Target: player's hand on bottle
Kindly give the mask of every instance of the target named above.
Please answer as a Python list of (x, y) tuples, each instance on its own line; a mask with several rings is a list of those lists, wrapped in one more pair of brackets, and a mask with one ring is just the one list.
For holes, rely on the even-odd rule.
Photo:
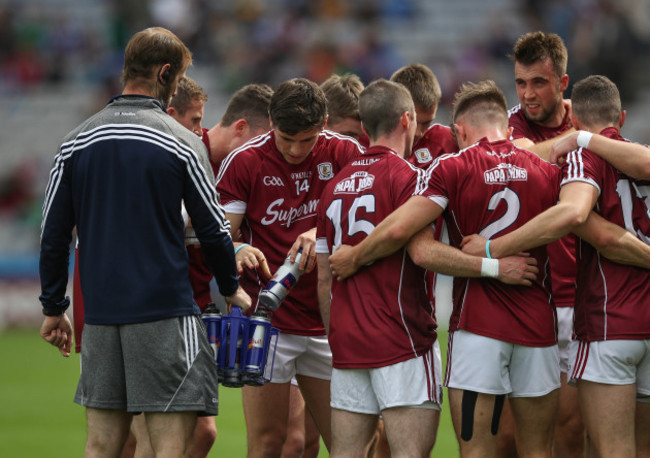
[(497, 278), (504, 283), (512, 285), (518, 285), (531, 286), (536, 279), (539, 272), (536, 258), (532, 257), (527, 253), (519, 253), (518, 255), (506, 257), (499, 259), (499, 274)]
[(461, 250), (465, 253), (475, 256), (483, 257), (487, 257), (486, 250), (485, 250), (487, 239), (477, 234), (472, 234), (463, 238), (460, 245)]
[(337, 278), (339, 282), (355, 274), (359, 268), (356, 264), (354, 254), (353, 247), (346, 245), (340, 245), (333, 254), (329, 257), (330, 267), (333, 276)]
[(576, 131), (572, 133), (563, 137), (557, 141), (552, 145), (550, 159), (551, 162), (560, 164), (564, 162), (566, 155), (570, 152), (578, 149), (577, 140), (578, 135), (580, 131)]
[(236, 263), (238, 272), (241, 276), (245, 268), (252, 269), (259, 269), (266, 280), (270, 279), (272, 276), (266, 258), (260, 249), (247, 245), (239, 249), (236, 254)]
[(239, 286), (237, 290), (233, 295), (224, 297), (227, 307), (227, 313), (231, 312), (233, 305), (241, 308), (242, 313), (251, 308), (252, 300), (249, 295)]
[(301, 253), (299, 268), (307, 273), (311, 272), (316, 267), (316, 254), (315, 250), (316, 236), (316, 229), (315, 227), (301, 234), (300, 234), (290, 249), (289, 254), (291, 262), (295, 262), (298, 252), (302, 247), (302, 255)]
[(72, 345), (72, 326), (67, 316), (64, 312), (62, 315), (56, 316), (46, 316), (43, 322), (40, 330), (40, 334), (43, 339), (52, 345), (58, 348), (61, 354), (65, 357), (69, 357)]

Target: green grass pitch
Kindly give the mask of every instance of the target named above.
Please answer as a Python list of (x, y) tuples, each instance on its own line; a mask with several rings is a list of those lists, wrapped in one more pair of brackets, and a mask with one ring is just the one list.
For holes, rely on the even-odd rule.
[[(19, 329), (0, 332), (0, 433), (0, 457), (82, 457), (86, 438), (84, 409), (73, 402), (79, 371), (79, 356), (75, 355), (64, 359), (56, 349), (41, 340), (37, 329)], [(241, 401), (241, 390), (220, 387), (220, 414), (216, 419), (218, 436), (209, 457), (246, 457), (246, 436)], [(446, 398), (433, 457), (453, 458), (458, 456), (458, 449), (450, 419), (447, 399)], [(441, 333), (440, 344), (443, 355), (443, 369), (446, 352), (446, 333)], [(328, 456), (325, 447), (321, 446), (320, 458)]]

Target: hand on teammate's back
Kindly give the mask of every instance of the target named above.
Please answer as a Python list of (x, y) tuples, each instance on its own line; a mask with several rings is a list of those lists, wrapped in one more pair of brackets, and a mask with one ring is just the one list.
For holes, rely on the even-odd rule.
[(539, 271), (536, 258), (530, 256), (526, 253), (520, 253), (519, 255), (506, 257), (499, 260), (499, 274), (497, 278), (502, 282), (508, 284), (515, 285), (532, 286), (532, 282), (536, 280)]
[(352, 247), (348, 245), (341, 245), (336, 250), (329, 258), (330, 266), (333, 275), (339, 282), (353, 275), (359, 269), (355, 264), (352, 254)]

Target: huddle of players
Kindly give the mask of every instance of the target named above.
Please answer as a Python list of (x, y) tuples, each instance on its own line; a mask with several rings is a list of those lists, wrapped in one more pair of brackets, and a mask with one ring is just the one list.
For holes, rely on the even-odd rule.
[[(515, 46), (515, 75), (521, 106), (508, 114), (505, 97), (491, 81), (464, 85), (456, 95), (452, 117), (452, 130), (433, 125), (414, 141), (424, 107), (413, 104), (416, 94), (383, 79), (372, 83), (359, 94), (359, 112), (369, 143), (362, 153), (355, 142), (324, 130), (325, 113), (301, 112), (276, 120), (271, 108), (272, 130), (231, 154), (222, 165), (216, 182), (228, 215), (236, 215), (233, 230), (241, 229), (243, 240), (262, 249), (273, 271), (289, 253), (293, 257), (301, 247), (307, 272), (273, 320), (286, 337), (298, 336), (301, 343), (287, 343), (278, 360), (310, 347), (313, 337), (323, 332), (314, 308), (315, 285), (332, 352), (331, 397), (323, 410), (326, 374), (317, 367), (304, 367), (299, 355), (295, 370), (283, 368), (279, 382), (287, 382), (295, 372), (309, 408), (333, 457), (363, 453), (374, 434), (378, 415), (382, 415), (391, 452), (396, 456), (426, 456), (435, 442), (443, 384), (433, 308), (427, 296), (430, 284), (422, 267), (455, 276), (448, 362), (444, 383), (449, 389), (452, 417), (463, 456), (494, 454), (504, 396), (509, 397), (520, 454), (551, 456), (561, 382), (555, 308), (550, 294), (555, 266), (572, 267), (550, 259), (544, 245), (571, 232), (579, 235), (576, 252), (569, 242), (564, 249), (578, 262), (575, 296), (562, 305), (575, 304), (575, 341), (569, 346), (567, 381), (575, 384), (591, 445), (604, 457), (645, 452), (650, 445), (644, 431), (650, 424), (650, 314), (648, 307), (648, 247), (631, 234), (644, 238), (648, 232), (647, 185), (618, 171), (584, 147), (588, 131), (619, 139), (624, 114), (615, 85), (605, 77), (591, 76), (575, 84), (570, 105), (561, 99), (567, 85), (566, 50), (558, 37), (539, 33), (524, 35)], [(261, 397), (244, 402), (249, 430), (249, 454), (267, 451), (284, 436), (268, 437), (268, 413), (275, 413), (278, 387), (271, 383), (255, 389)], [(547, 139), (573, 128), (585, 131), (564, 167), (551, 164), (510, 141), (519, 138), (538, 144), (542, 156)], [(319, 94), (314, 84), (298, 78), (282, 84), (273, 96), (292, 100), (299, 92), (315, 106)], [(438, 243), (429, 225), (441, 215), (447, 224), (451, 247)], [(261, 281), (248, 271), (248, 292), (254, 297)], [(318, 282), (311, 268), (318, 255)]]
[[(416, 64), (399, 69), (390, 79), (374, 81), (365, 88), (353, 76), (333, 77), (320, 87), (300, 77), (281, 84), (269, 99), (270, 129), (238, 148), (221, 146), (213, 129), (202, 134), (214, 162), (221, 162), (216, 182), (238, 252), (243, 287), (254, 300), (269, 274), (256, 269), (266, 262), (272, 272), (301, 249), (305, 274), (272, 319), (281, 332), (271, 384), (243, 389), (249, 456), (279, 456), (287, 438), (291, 381), (295, 376), (309, 410), (332, 456), (358, 456), (367, 453), (381, 413), (392, 456), (428, 456), (435, 442), (444, 385), (448, 387), (452, 417), (462, 456), (507, 456), (514, 443), (499, 424), (506, 395), (518, 453), (534, 456), (584, 456), (583, 420), (592, 446), (602, 457), (650, 453), (650, 438), (640, 432), (650, 428), (650, 365), (649, 248), (644, 243), (649, 232), (647, 183), (623, 174), (588, 149), (590, 131), (619, 141), (624, 115), (615, 85), (605, 77), (592, 76), (575, 84), (570, 104), (561, 97), (568, 84), (566, 49), (558, 36), (538, 32), (522, 36), (514, 47), (515, 77), (520, 106), (508, 112), (504, 94), (490, 81), (464, 84), (455, 96), (451, 128), (433, 123), (441, 91), (429, 69)], [(426, 270), (455, 276), (447, 369), (443, 380), (432, 296), (433, 282)], [(576, 130), (577, 146), (562, 167), (547, 162), (551, 144), (545, 141)], [(449, 232), (450, 246), (437, 242), (443, 219)], [(220, 122), (236, 136), (236, 124)], [(543, 246), (571, 232), (556, 245)], [(553, 430), (564, 417), (568, 426)], [(558, 333), (565, 349), (558, 350)]]

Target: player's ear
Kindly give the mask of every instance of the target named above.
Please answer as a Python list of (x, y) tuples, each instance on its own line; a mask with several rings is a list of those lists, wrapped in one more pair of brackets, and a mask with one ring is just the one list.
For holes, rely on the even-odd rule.
[(245, 118), (241, 118), (239, 119), (233, 123), (234, 130), (236, 135), (241, 136), (246, 132), (248, 127), (249, 127), (248, 123)]
[(623, 127), (626, 117), (626, 110), (622, 110), (620, 115), (619, 122), (619, 129)]
[(465, 140), (467, 135), (466, 134), (465, 126), (462, 124), (457, 123), (453, 124), (453, 130), (455, 134), (456, 139), (460, 144), (460, 140)]
[(404, 111), (406, 112), (403, 112), (400, 119), (400, 123), (404, 129), (408, 130), (409, 128), (410, 123), (415, 123), (416, 121), (416, 116), (412, 113), (408, 111)]
[(171, 64), (167, 63), (166, 63), (159, 69), (158, 74), (158, 82), (163, 85), (165, 85), (169, 84), (171, 75), (170, 72)]
[(564, 74), (560, 79), (560, 89), (563, 93), (567, 88), (569, 83), (569, 76), (566, 74)]

